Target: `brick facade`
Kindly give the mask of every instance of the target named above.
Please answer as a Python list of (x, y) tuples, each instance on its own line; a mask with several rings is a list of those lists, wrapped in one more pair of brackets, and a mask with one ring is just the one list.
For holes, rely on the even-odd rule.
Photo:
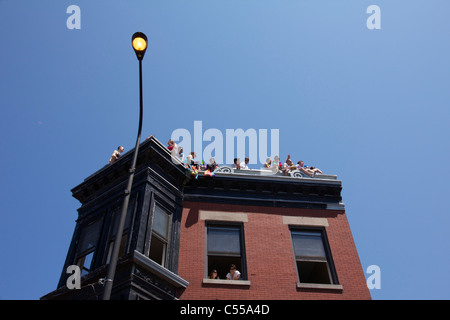
[[(179, 299), (256, 299), (279, 300), (314, 299), (371, 299), (370, 295), (344, 210), (316, 210), (297, 208), (276, 208), (256, 206), (245, 206), (226, 204), (190, 202), (185, 201), (183, 207), (180, 236), (179, 265), (178, 274), (190, 283)], [(235, 285), (203, 283), (205, 276), (205, 220), (200, 219), (200, 210), (211, 211), (247, 213), (248, 221), (243, 223), (248, 281), (251, 283), (246, 286)], [(336, 272), (341, 289), (297, 288), (298, 279), (288, 224), (283, 223), (283, 216), (325, 218), (328, 223), (325, 229)]]

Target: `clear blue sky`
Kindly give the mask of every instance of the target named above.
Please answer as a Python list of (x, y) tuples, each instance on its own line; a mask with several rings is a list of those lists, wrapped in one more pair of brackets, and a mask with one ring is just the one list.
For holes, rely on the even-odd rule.
[[(138, 30), (149, 36), (149, 47), (143, 62), (144, 80), (144, 136), (153, 134), (164, 144), (176, 128), (185, 128), (193, 133), (194, 120), (202, 120), (203, 129), (216, 128), (225, 134), (225, 129), (280, 129), (280, 159), (290, 154), (292, 158), (321, 168), (325, 173), (336, 174), (343, 184), (342, 196), (363, 269), (375, 264), (381, 268), (381, 290), (371, 290), (373, 299), (449, 299), (450, 238), (449, 234), (450, 130), (450, 2), (442, 0), (303, 1), (299, 0), (264, 1), (258, 0), (174, 1), (22, 1), (2, 0), (0, 4), (0, 124), (2, 157), (0, 163), (0, 299), (37, 299), (56, 288), (75, 226), (79, 204), (69, 191), (107, 163), (112, 152), (120, 143), (127, 151), (134, 147), (138, 121), (138, 63), (131, 47), (131, 35)], [(381, 30), (369, 30), (366, 25), (368, 5), (377, 4), (381, 10)], [(77, 4), (81, 10), (81, 29), (68, 29), (66, 8)]]

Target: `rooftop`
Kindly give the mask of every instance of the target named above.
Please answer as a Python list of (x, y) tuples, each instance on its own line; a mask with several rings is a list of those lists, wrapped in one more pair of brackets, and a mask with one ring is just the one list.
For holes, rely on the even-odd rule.
[[(177, 157), (172, 155), (171, 151), (152, 135), (140, 144), (136, 171), (136, 175), (141, 174), (143, 179), (147, 179), (143, 176), (150, 174), (171, 188), (183, 192), (183, 200), (208, 201), (225, 201), (238, 202), (244, 200), (248, 203), (267, 205), (293, 205), (312, 208), (333, 208), (339, 210), (344, 208), (341, 199), (341, 182), (336, 175), (321, 174), (317, 173), (311, 176), (294, 167), (288, 171), (281, 171), (276, 168), (246, 169), (236, 169), (228, 165), (218, 165), (212, 172), (197, 162), (193, 165), (184, 163)], [(88, 177), (79, 185), (72, 189), (73, 196), (83, 203), (94, 199), (106, 190), (124, 180), (128, 177), (134, 149), (131, 149), (118, 158), (114, 163), (108, 164)]]

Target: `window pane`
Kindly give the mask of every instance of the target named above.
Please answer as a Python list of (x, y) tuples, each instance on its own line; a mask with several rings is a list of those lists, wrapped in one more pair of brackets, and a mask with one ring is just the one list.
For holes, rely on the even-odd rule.
[(297, 261), (297, 265), (299, 277), (301, 283), (309, 283), (328, 284), (332, 284), (330, 277), (327, 264), (326, 262), (299, 261)]
[(161, 265), (164, 266), (165, 258), (166, 244), (157, 237), (153, 235), (152, 234), (151, 240), (149, 258)]
[(85, 275), (86, 274), (90, 271), (91, 271), (91, 266), (94, 253), (95, 252), (92, 252), (88, 254), (80, 259), (81, 269), (81, 276)]
[(81, 253), (87, 250), (96, 246), (99, 236), (101, 224), (100, 221), (97, 221), (85, 227), (84, 227), (80, 239), (79, 249), (79, 253)]
[[(123, 255), (127, 252), (125, 252), (127, 239), (128, 233), (124, 233), (122, 236), (122, 239), (120, 244), (119, 253), (119, 257), (125, 256)], [(112, 253), (114, 246), (115, 240), (111, 240), (113, 241), (110, 241), (108, 252), (107, 259), (106, 263), (109, 264), (111, 259)]]
[[(121, 206), (114, 211), (113, 216), (113, 224), (111, 237), (113, 237), (116, 235), (121, 217), (122, 210)], [(131, 201), (127, 209), (127, 214), (125, 220), (124, 229), (122, 230), (126, 230), (130, 228), (133, 214), (134, 212), (134, 205), (135, 201)]]
[(163, 210), (158, 206), (156, 204), (155, 209), (153, 223), (153, 230), (157, 232), (162, 237), (167, 240), (168, 236), (169, 219), (169, 215)]
[(240, 228), (224, 227), (213, 227), (209, 226), (208, 229), (208, 254), (217, 254), (236, 255), (240, 255)]
[(323, 244), (322, 233), (319, 231), (310, 231), (306, 232), (292, 231), (292, 238), (296, 257), (308, 257), (313, 258), (311, 257), (326, 259), (325, 249)]

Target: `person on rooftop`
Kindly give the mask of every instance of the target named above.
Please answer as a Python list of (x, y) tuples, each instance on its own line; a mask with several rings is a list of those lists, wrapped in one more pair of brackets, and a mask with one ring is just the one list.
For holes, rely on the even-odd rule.
[(295, 166), (290, 158), (290, 155), (288, 155), (288, 156), (285, 163), (283, 165), (281, 170), (285, 176), (288, 176), (291, 171), (296, 169), (296, 166)]
[(175, 140), (170, 139), (168, 142), (168, 146), (167, 148), (171, 151), (172, 151), (175, 145), (176, 145), (174, 141)]
[(232, 166), (233, 169), (241, 169), (240, 166), (240, 158), (234, 158), (234, 162)]
[(118, 150), (114, 150), (110, 159), (109, 158), (109, 163), (111, 164), (115, 162), (121, 155), (124, 150), (125, 149), (121, 146), (120, 146), (116, 149)]
[(272, 163), (272, 168), (271, 166), (272, 171), (276, 172), (275, 173), (281, 170), (281, 164), (280, 159), (278, 155), (277, 154), (274, 158), (273, 162)]
[(265, 164), (264, 162), (264, 167), (265, 169), (269, 169), (271, 166), (271, 162), (272, 162), (270, 158), (267, 158)]
[(184, 154), (183, 149), (180, 145), (178, 153), (178, 157), (182, 162), (184, 159)]
[(216, 163), (214, 158), (210, 158), (210, 162), (206, 165), (206, 169), (209, 170), (210, 170), (211, 173), (215, 171), (214, 170), (218, 167), (218, 164)]
[(304, 164), (302, 160), (299, 160), (296, 167), (302, 172), (306, 174), (311, 177), (314, 177), (316, 173), (322, 174), (322, 172), (320, 169), (313, 167), (309, 167), (305, 165)]
[(177, 144), (173, 141), (175, 140), (170, 139), (168, 142), (168, 149), (171, 153), (171, 154), (173, 157), (177, 157), (178, 155), (178, 149)]
[(249, 159), (247, 156), (244, 161), (240, 163), (240, 169), (243, 170), (249, 170), (248, 163), (249, 163)]

